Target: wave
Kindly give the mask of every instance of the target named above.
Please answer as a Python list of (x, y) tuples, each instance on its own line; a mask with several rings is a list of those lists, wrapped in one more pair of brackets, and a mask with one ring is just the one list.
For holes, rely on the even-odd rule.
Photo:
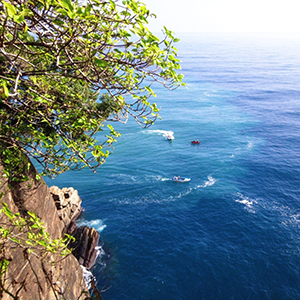
[(251, 150), (253, 147), (253, 143), (252, 142), (248, 142), (247, 146), (247, 150)]
[(257, 201), (253, 199), (249, 199), (249, 197), (242, 195), (244, 194), (238, 193), (238, 197), (240, 197), (234, 201), (242, 204), (245, 205), (245, 209), (246, 209), (250, 212), (255, 213), (255, 210), (253, 209), (253, 205), (258, 203), (257, 202)]
[(89, 290), (91, 289), (91, 282), (96, 279), (95, 278), (92, 273), (93, 272), (91, 272), (84, 267), (85, 266), (80, 265), (82, 269), (83, 273), (83, 275), (85, 282), (86, 285)]
[(208, 181), (206, 181), (203, 187), (205, 188), (205, 187), (214, 185), (216, 181), (216, 179), (212, 178), (214, 177), (208, 176)]
[(194, 189), (200, 188), (204, 188), (214, 185), (217, 180), (211, 176), (206, 177), (208, 178), (208, 181), (205, 181), (203, 185), (199, 185)]
[(77, 220), (77, 226), (87, 226), (95, 228), (99, 233), (101, 232), (107, 227), (101, 219), (93, 220), (89, 220), (79, 219), (81, 220)]

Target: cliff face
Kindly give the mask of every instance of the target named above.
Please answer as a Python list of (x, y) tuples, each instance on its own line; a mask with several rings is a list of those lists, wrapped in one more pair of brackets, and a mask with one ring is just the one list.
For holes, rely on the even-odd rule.
[[(0, 247), (0, 257), (4, 257), (10, 261), (7, 272), (1, 277), (0, 298), (4, 300), (9, 299), (20, 299), (24, 300), (45, 299), (85, 299), (89, 294), (83, 276), (83, 272), (77, 259), (72, 255), (65, 257), (60, 257), (54, 254), (44, 257), (42, 254), (37, 256), (28, 252), (25, 248), (15, 247), (10, 243)], [(21, 216), (25, 216), (27, 211), (34, 212), (43, 222), (52, 239), (56, 239), (61, 237), (63, 233), (67, 231), (70, 225), (78, 215), (81, 209), (80, 202), (77, 211), (73, 205), (66, 205), (67, 208), (64, 213), (68, 210), (73, 213), (68, 218), (64, 218), (59, 215), (63, 212), (58, 210), (50, 190), (43, 180), (36, 180), (36, 172), (33, 166), (28, 173), (29, 180), (21, 183), (12, 183), (11, 188), (9, 189), (2, 172), (3, 168), (0, 164), (0, 191), (3, 195), (0, 201), (8, 204), (13, 213), (19, 212)], [(7, 218), (4, 214), (0, 214), (0, 226), (4, 227), (7, 222)], [(6, 291), (1, 293), (1, 288)], [(65, 219), (69, 220), (67, 225)]]
[(77, 259), (81, 265), (88, 269), (92, 267), (95, 261), (97, 254), (96, 248), (98, 244), (99, 238), (99, 233), (93, 228), (86, 226), (81, 227), (77, 227), (75, 222), (80, 214), (81, 210), (81, 200), (79, 196), (77, 191), (72, 188), (66, 188), (60, 189), (54, 185), (50, 189), (51, 194), (53, 198), (58, 211), (58, 217), (62, 220), (64, 228), (61, 232), (69, 234), (75, 237), (75, 241), (70, 243), (69, 247), (73, 249), (72, 253)]

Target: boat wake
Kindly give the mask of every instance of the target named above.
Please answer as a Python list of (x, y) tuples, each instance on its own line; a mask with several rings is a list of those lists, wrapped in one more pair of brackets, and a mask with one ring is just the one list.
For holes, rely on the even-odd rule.
[[(157, 193), (153, 192), (148, 194), (141, 197), (135, 197), (113, 198), (109, 199), (110, 202), (114, 202), (123, 205), (147, 205), (155, 203), (172, 202), (184, 197), (188, 195), (194, 191), (200, 188), (206, 188), (214, 185), (218, 181), (211, 176), (208, 176), (206, 182), (205, 180), (203, 184), (192, 187), (180, 184), (175, 186), (180, 187), (180, 192), (177, 194), (170, 193), (166, 198), (165, 194)], [(152, 175), (147, 177), (147, 181), (155, 181), (155, 180), (164, 182), (168, 181), (169, 183), (173, 179), (155, 175)], [(103, 225), (104, 226), (102, 230), (107, 226)], [(175, 185), (172, 183), (173, 187)]]
[(119, 199), (114, 198), (109, 200), (109, 201), (117, 203), (120, 205), (140, 206), (152, 204), (160, 204), (164, 202), (171, 202), (175, 201), (174, 197), (172, 196), (170, 196), (167, 198), (162, 197), (154, 194), (155, 195), (150, 195), (141, 197), (131, 198), (123, 198)]
[(214, 177), (208, 176), (208, 182), (207, 180), (203, 186), (204, 188), (210, 186), (214, 185), (216, 181), (216, 179), (212, 178)]
[(242, 204), (243, 204), (245, 209), (252, 213), (255, 213), (255, 211), (253, 207), (254, 204), (257, 204), (257, 201), (252, 199), (250, 201), (249, 197), (247, 197), (240, 193), (238, 193), (238, 197), (240, 197), (234, 201)]
[(214, 185), (217, 180), (211, 176), (208, 176), (208, 181), (205, 181), (203, 185), (197, 185), (196, 187), (192, 187), (187, 190), (188, 191), (182, 192), (175, 198), (182, 198), (182, 197), (187, 195), (191, 193), (194, 190), (196, 190), (200, 188), (204, 188)]
[(170, 181), (172, 179), (168, 178), (162, 178), (158, 180), (165, 181)]
[(148, 182), (163, 181), (169, 181), (172, 179), (170, 178), (163, 177), (160, 175), (146, 175), (145, 177), (145, 181)]
[(146, 130), (141, 132), (145, 134), (159, 135), (165, 137), (170, 136), (174, 136), (174, 132), (173, 131), (159, 130)]
[(217, 180), (211, 176), (206, 177), (209, 179), (203, 183), (205, 184), (201, 185), (199, 185), (194, 189), (203, 188), (204, 188), (214, 185)]

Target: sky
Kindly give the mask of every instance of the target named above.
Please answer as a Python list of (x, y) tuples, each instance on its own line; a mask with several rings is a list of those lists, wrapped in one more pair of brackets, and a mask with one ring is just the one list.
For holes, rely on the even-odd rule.
[(157, 19), (153, 19), (149, 25), (149, 29), (154, 32), (159, 32), (165, 26), (176, 33), (181, 32), (300, 32), (300, 0), (140, 0), (145, 3), (148, 9), (157, 15)]

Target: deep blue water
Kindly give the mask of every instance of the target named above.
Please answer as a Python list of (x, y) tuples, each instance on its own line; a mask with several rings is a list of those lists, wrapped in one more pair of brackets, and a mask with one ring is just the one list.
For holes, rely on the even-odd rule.
[[(158, 87), (155, 101), (161, 109), (162, 120), (157, 121), (150, 129), (143, 130), (131, 120), (127, 125), (115, 126), (122, 132), (114, 151), (97, 175), (88, 170), (66, 173), (51, 181), (47, 180), (48, 185), (72, 186), (79, 191), (85, 211), (79, 223), (93, 226), (101, 232), (101, 244), (105, 253), (96, 264), (95, 273), (99, 274), (104, 263), (110, 267), (99, 280), (100, 289), (110, 279), (103, 294), (104, 299), (187, 300), (196, 299), (300, 299), (300, 78), (300, 36), (202, 35), (186, 35), (179, 36), (182, 42), (178, 46), (182, 68), (188, 88), (181, 88), (171, 92)], [(189, 183), (175, 183), (170, 180), (174, 174), (193, 178)], [(162, 135), (171, 130), (175, 138), (172, 142), (165, 140)], [(191, 145), (192, 138), (201, 140), (201, 145)]]

